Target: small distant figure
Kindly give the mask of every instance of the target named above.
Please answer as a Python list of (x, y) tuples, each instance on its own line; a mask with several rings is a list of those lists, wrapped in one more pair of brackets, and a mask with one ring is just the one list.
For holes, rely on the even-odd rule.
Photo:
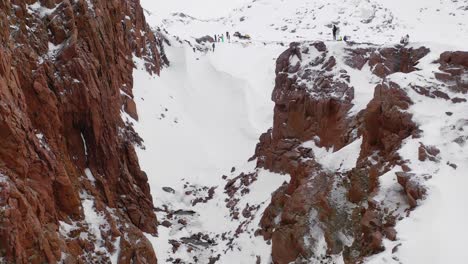
[(403, 36), (400, 41), (400, 44), (405, 45), (407, 45), (409, 42), (409, 36), (408, 34), (404, 36)]
[(193, 48), (193, 52), (195, 53), (196, 52), (196, 48), (194, 46)]
[(217, 42), (217, 35), (215, 33), (214, 38), (214, 42)]
[(213, 52), (215, 51), (215, 43), (212, 44)]
[(332, 31), (333, 35), (333, 38), (336, 42), (337, 38), (337, 35), (338, 27), (335, 26), (337, 25), (333, 25)]
[(230, 34), (227, 30), (226, 35), (226, 37), (229, 42), (230, 42)]
[(349, 39), (349, 37), (345, 35), (343, 38), (343, 39), (346, 43)]

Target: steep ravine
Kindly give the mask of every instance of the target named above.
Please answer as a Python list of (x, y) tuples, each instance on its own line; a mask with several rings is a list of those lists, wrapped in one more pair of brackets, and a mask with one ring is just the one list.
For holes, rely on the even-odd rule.
[[(458, 204), (468, 198), (459, 186), (466, 186), (468, 126), (468, 52), (429, 42), (405, 45), (323, 41), (302, 41), (284, 45), (286, 30), (274, 41), (238, 40), (217, 45), (215, 53), (210, 51), (211, 43), (154, 31), (147, 24), (138, 0), (0, 0), (0, 263), (159, 263), (325, 263), (458, 263), (467, 257), (461, 245), (466, 232), (460, 228), (468, 219), (468, 211)], [(179, 13), (176, 24), (190, 25), (192, 18)], [(431, 244), (419, 233), (428, 233), (437, 243)], [(431, 234), (431, 218), (436, 218), (439, 225)], [(391, 23), (393, 16), (382, 23), (400, 33)], [(171, 63), (170, 67), (163, 48), (163, 39)], [(207, 24), (226, 20), (205, 20)]]
[(146, 174), (140, 169), (133, 145), (141, 141), (133, 129), (122, 121), (120, 112), (125, 111), (136, 118), (135, 105), (132, 100), (133, 72), (133, 55), (145, 59), (147, 71), (157, 75), (161, 68), (158, 40), (148, 26), (138, 1), (74, 0), (0, 0), (0, 250), (0, 263), (58, 263), (156, 263), (156, 257), (152, 247), (141, 231), (156, 234), (157, 224)]

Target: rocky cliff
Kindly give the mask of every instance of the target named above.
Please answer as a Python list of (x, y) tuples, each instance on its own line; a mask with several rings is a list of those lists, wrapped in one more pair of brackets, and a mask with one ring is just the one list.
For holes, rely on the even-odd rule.
[[(402, 157), (399, 151), (404, 140), (418, 142), (421, 131), (413, 120), (410, 108), (414, 103), (408, 94), (413, 93), (419, 96), (449, 100), (453, 103), (465, 103), (465, 99), (456, 96), (466, 94), (468, 70), (466, 52), (448, 52), (441, 54), (439, 60), (425, 61), (427, 69), (435, 68), (435, 74), (429, 70), (419, 74), (419, 62), (431, 52), (428, 48), (399, 46), (384, 47), (367, 44), (334, 44), (327, 46), (322, 42), (294, 43), (278, 58), (276, 70), (277, 77), (272, 99), (275, 103), (273, 128), (262, 135), (256, 149), (257, 166), (276, 172), (290, 174), (291, 180), (274, 193), (270, 204), (262, 217), (260, 234), (272, 242), (273, 263), (335, 263), (336, 258), (342, 258), (345, 263), (359, 263), (368, 256), (384, 250), (383, 239), (397, 241), (396, 223), (411, 212), (425, 196), (426, 190), (423, 182), (432, 176), (412, 169), (411, 160)], [(440, 162), (439, 151), (435, 146), (427, 146), (419, 142), (419, 162)], [(384, 174), (395, 185), (383, 186), (381, 178)]]
[(148, 71), (158, 75), (161, 65), (159, 41), (146, 23), (139, 1), (119, 0), (0, 0), (0, 255), (0, 262), (13, 263), (104, 263), (156, 263), (156, 257), (152, 247), (142, 232), (156, 234), (156, 219), (146, 175), (140, 168), (133, 146), (141, 140), (129, 125), (122, 121), (121, 115), (126, 113), (137, 119), (135, 105), (132, 99), (132, 84), (133, 56), (144, 58)]

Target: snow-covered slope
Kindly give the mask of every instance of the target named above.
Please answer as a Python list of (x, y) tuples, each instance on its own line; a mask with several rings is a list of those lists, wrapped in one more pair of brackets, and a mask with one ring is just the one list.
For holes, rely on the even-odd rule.
[[(190, 46), (175, 44), (166, 51), (171, 60), (171, 66), (161, 73), (161, 77), (148, 75), (140, 61), (134, 73), (135, 83), (135, 100), (138, 106), (139, 122), (134, 122), (136, 130), (144, 140), (145, 149), (138, 151), (141, 165), (148, 174), (153, 192), (153, 198), (159, 208), (158, 217), (160, 222), (171, 221), (172, 227), (159, 227), (160, 238), (153, 238), (158, 257), (163, 263), (171, 258), (175, 259), (180, 258), (190, 264), (195, 256), (203, 263), (207, 263), (207, 259), (222, 254), (223, 263), (238, 263), (240, 255), (245, 257), (241, 263), (251, 263), (258, 255), (265, 259), (270, 256), (270, 250), (262, 238), (250, 238), (252, 232), (245, 238), (237, 238), (244, 242), (235, 251), (242, 250), (235, 258), (230, 260), (227, 244), (240, 225), (240, 221), (233, 221), (224, 200), (230, 197), (223, 193), (227, 181), (221, 178), (222, 175), (237, 176), (238, 170), (248, 172), (255, 170), (255, 163), (246, 161), (254, 151), (255, 145), (260, 134), (271, 126), (273, 105), (269, 98), (274, 84), (274, 58), (284, 47), (273, 45), (267, 47), (254, 45), (247, 47), (237, 44), (222, 46), (213, 54), (194, 53)], [(271, 193), (289, 178), (262, 171), (258, 182), (251, 186), (252, 194), (243, 198), (241, 203), (261, 206), (252, 222), (251, 228), (255, 229), (258, 224), (260, 214), (268, 204)], [(202, 245), (190, 255), (183, 247), (174, 254), (169, 240), (185, 240), (199, 233), (206, 235), (215, 240), (217, 244)], [(196, 198), (206, 198), (211, 187), (215, 187), (214, 196), (208, 203), (193, 204)], [(178, 215), (177, 210), (190, 210), (194, 213), (189, 212)], [(226, 241), (217, 237), (226, 232)], [(171, 187), (175, 192), (169, 189), (163, 192), (162, 187)], [(232, 166), (237, 170), (231, 174)]]
[[(340, 27), (341, 35), (349, 36), (353, 41), (375, 43), (398, 42), (403, 35), (409, 34), (414, 41), (429, 41), (456, 45), (463, 48), (468, 39), (468, 2), (464, 0), (437, 0), (415, 1), (393, 0), (318, 0), (314, 1), (306, 0), (259, 0), (241, 5), (224, 17), (214, 18), (206, 16), (200, 19), (188, 11), (186, 15), (180, 14), (184, 10), (174, 9), (174, 14), (170, 16), (162, 16), (157, 7), (166, 5), (164, 1), (147, 2), (142, 1), (142, 5), (150, 12), (147, 18), (157, 25), (166, 29), (173, 34), (187, 38), (218, 34), (228, 31), (238, 31), (249, 34), (256, 40), (269, 41), (331, 40), (331, 24), (336, 23)], [(204, 6), (206, 11), (210, 10), (209, 6)]]
[[(415, 103), (409, 110), (414, 120), (422, 131), (421, 138), (413, 138), (405, 141), (399, 152), (403, 159), (409, 160), (409, 165), (418, 176), (430, 178), (423, 181), (429, 190), (425, 200), (406, 218), (397, 224), (399, 240), (394, 242), (386, 241), (387, 251), (370, 259), (368, 263), (396, 263), (395, 258), (402, 263), (464, 263), (468, 257), (468, 253), (464, 248), (464, 242), (468, 231), (464, 226), (468, 221), (468, 207), (463, 205), (468, 199), (468, 194), (463, 187), (468, 185), (468, 152), (466, 142), (468, 138), (468, 121), (467, 117), (468, 109), (468, 96), (446, 88), (444, 84), (434, 78), (434, 72), (440, 72), (433, 62), (437, 60), (440, 54), (445, 51), (446, 47), (428, 45), (433, 51), (422, 60), (418, 66), (422, 70), (408, 74), (397, 73), (389, 76), (389, 80), (397, 83), (402, 87), (422, 86), (428, 88), (428, 84), (439, 88), (438, 90), (448, 94), (450, 98), (463, 98), (466, 102), (454, 104), (451, 100), (443, 98), (429, 98), (411, 89), (407, 89), (409, 96)], [(421, 161), (418, 155), (421, 143), (427, 146), (434, 146), (440, 150), (435, 162)], [(381, 199), (394, 199), (396, 193), (390, 194), (397, 183), (392, 180), (392, 171), (381, 177), (380, 181), (385, 194), (390, 196), (381, 196)], [(391, 249), (399, 244), (397, 254), (392, 254)], [(467, 79), (464, 85), (468, 85)]]
[[(161, 263), (168, 263), (180, 260), (186, 263), (206, 263), (219, 257), (219, 263), (270, 263), (271, 248), (262, 238), (254, 236), (262, 213), (269, 202), (270, 195), (290, 177), (255, 169), (255, 162), (246, 162), (254, 152), (258, 137), (272, 126), (273, 104), (270, 99), (275, 77), (275, 60), (290, 41), (331, 40), (331, 24), (336, 23), (341, 27), (341, 35), (350, 36), (353, 41), (390, 45), (398, 42), (403, 35), (409, 34), (413, 47), (426, 46), (432, 50), (418, 65), (421, 70), (410, 74), (396, 73), (387, 77), (404, 88), (414, 84), (435, 85), (450, 96), (468, 99), (467, 95), (451, 92), (433, 77), (438, 70), (433, 62), (444, 51), (466, 48), (468, 41), (468, 1), (430, 0), (423, 1), (381, 0), (310, 1), (304, 0), (266, 0), (230, 2), (224, 10), (225, 1), (199, 1), (193, 12), (176, 1), (171, 7), (165, 1), (141, 0), (147, 11), (147, 18), (155, 29), (159, 27), (165, 31), (172, 44), (165, 49), (172, 66), (163, 70), (160, 77), (147, 75), (140, 61), (134, 73), (136, 103), (140, 120), (133, 122), (145, 145), (138, 153), (142, 168), (147, 172), (160, 223), (159, 237), (150, 237)], [(367, 259), (367, 263), (463, 263), (468, 257), (463, 248), (463, 240), (468, 234), (463, 228), (463, 223), (468, 222), (468, 211), (461, 205), (468, 200), (462, 188), (467, 185), (468, 157), (465, 141), (468, 137), (466, 115), (468, 108), (466, 103), (455, 104), (442, 98), (429, 98), (407, 88), (408, 95), (414, 103), (408, 111), (421, 130), (422, 138), (406, 140), (399, 152), (416, 174), (433, 176), (425, 184), (428, 189), (427, 198), (407, 217), (397, 224), (398, 241), (385, 240), (386, 251)], [(350, 170), (355, 164), (362, 142), (358, 140), (337, 152), (312, 146), (323, 166), (331, 170)], [(376, 82), (368, 66), (360, 71), (347, 67), (356, 93), (350, 115), (356, 115), (372, 98)], [(231, 43), (217, 43), (215, 52), (193, 51), (192, 46), (208, 50), (212, 45), (195, 45), (195, 38), (222, 33), (239, 31), (253, 36), (251, 41), (236, 40)], [(378, 197), (383, 201), (405, 203), (400, 194), (401, 188), (395, 180), (396, 168), (379, 178), (382, 189)], [(240, 183), (244, 176), (233, 184), (238, 188), (248, 190), (241, 195), (237, 192), (232, 198), (224, 185), (242, 172), (253, 173), (255, 180), (247, 187)], [(440, 160), (436, 163), (421, 162), (417, 158), (419, 143), (437, 147), (440, 151)], [(232, 201), (242, 211), (253, 206), (252, 215), (233, 217)], [(344, 43), (327, 42), (339, 60)], [(459, 138), (464, 138), (463, 144), (454, 141)], [(391, 251), (397, 246), (398, 250), (395, 254)], [(223, 15), (217, 18), (213, 13)]]

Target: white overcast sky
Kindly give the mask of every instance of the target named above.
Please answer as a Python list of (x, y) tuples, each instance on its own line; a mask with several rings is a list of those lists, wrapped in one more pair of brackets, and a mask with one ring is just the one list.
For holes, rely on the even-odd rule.
[(242, 6), (242, 4), (253, 1), (251, 0), (141, 0), (141, 4), (144, 8), (161, 17), (162, 18), (166, 17), (170, 14), (176, 12), (182, 12), (198, 18), (215, 18), (225, 16), (234, 8)]

